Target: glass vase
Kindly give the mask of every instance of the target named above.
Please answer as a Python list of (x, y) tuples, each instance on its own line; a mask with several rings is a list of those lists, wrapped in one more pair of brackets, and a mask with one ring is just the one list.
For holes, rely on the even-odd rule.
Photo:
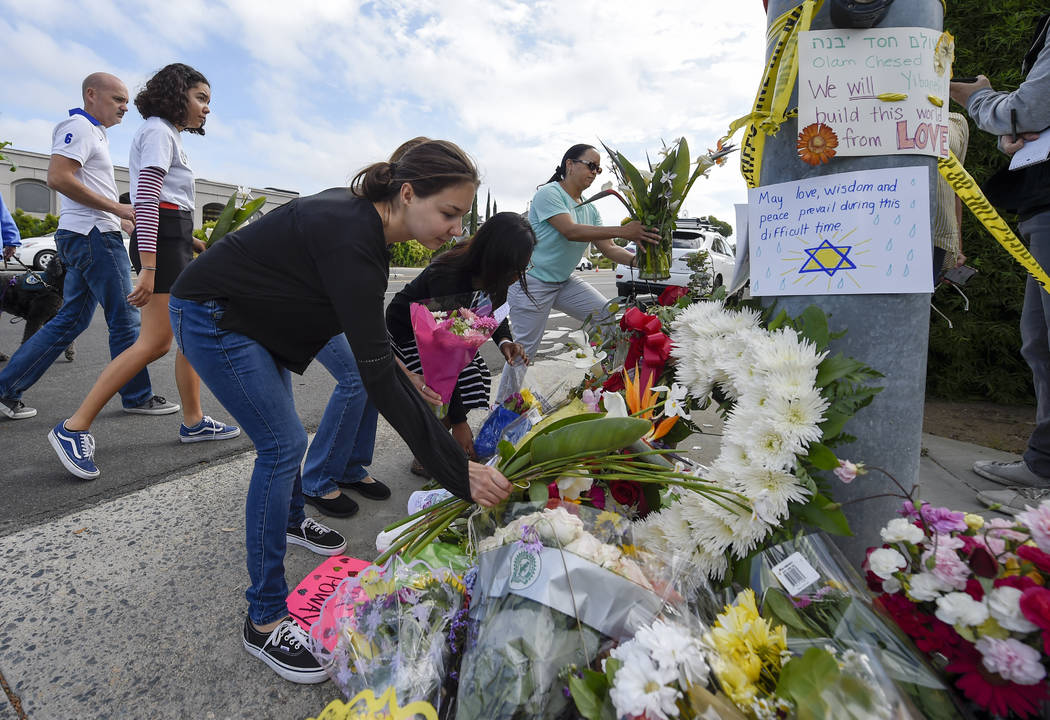
[(661, 231), (661, 240), (655, 244), (643, 242), (637, 243), (639, 246), (637, 267), (639, 280), (657, 281), (669, 279), (672, 259), (672, 228)]

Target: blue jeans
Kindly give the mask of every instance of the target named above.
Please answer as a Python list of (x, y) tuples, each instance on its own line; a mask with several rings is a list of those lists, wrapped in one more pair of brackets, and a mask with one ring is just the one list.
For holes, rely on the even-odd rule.
[[(1029, 275), (1027, 282), (1020, 324), (1022, 340), (1021, 354), (1032, 369), (1034, 388), (1037, 402), (1036, 413), (1036, 426), (1028, 442), (1028, 447), (1023, 457), (1029, 468), (1038, 475), (1050, 478), (1050, 295)], [(1046, 211), (1021, 222), (1018, 226), (1019, 236), (1028, 242), (1030, 252), (1044, 270), (1050, 269), (1050, 211)]]
[[(57, 251), (66, 268), (64, 287), (64, 302), (58, 313), (16, 351), (0, 374), (0, 398), (17, 399), (44, 374), (58, 356), (90, 325), (96, 306), (101, 303), (108, 327), (111, 358), (116, 357), (135, 342), (139, 335), (140, 311), (128, 303), (127, 296), (132, 290), (130, 260), (119, 232), (101, 232), (94, 227), (87, 236), (66, 230), (59, 230), (54, 234)], [(148, 373), (145, 368), (120, 389), (123, 407), (134, 407), (145, 403), (153, 395)]]
[(372, 462), (375, 440), (378, 412), (367, 396), (354, 356), (345, 335), (340, 334), (333, 337), (316, 357), (338, 382), (326, 408), (314, 439), (307, 452), (302, 477), (303, 494), (318, 498), (337, 489), (336, 481), (347, 483), (359, 482), (369, 475), (364, 467)]
[(300, 465), (307, 448), (307, 434), (295, 409), (290, 372), (276, 363), (268, 350), (250, 337), (218, 327), (224, 309), (216, 302), (199, 303), (170, 296), (169, 309), (174, 335), (179, 347), (204, 382), (253, 442), (257, 453), (246, 500), (246, 535), (247, 567), (251, 583), (246, 593), (249, 606), (249, 618), (259, 626), (287, 616), (286, 598), (289, 592), (284, 575), (287, 530), (298, 528), (304, 519)]

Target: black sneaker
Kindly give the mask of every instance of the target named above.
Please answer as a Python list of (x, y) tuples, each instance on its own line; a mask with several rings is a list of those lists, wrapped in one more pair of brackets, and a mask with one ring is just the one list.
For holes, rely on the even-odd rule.
[(346, 540), (340, 533), (324, 525), (312, 518), (306, 517), (298, 529), (285, 531), (288, 544), (300, 545), (318, 554), (326, 556), (333, 556), (341, 553), (346, 548)]
[(302, 630), (292, 618), (286, 618), (270, 633), (258, 632), (246, 616), (243, 631), (243, 645), (248, 652), (263, 661), (279, 676), (292, 682), (303, 684), (318, 684), (328, 679), (328, 675), (307, 648), (309, 642)]
[(323, 514), (332, 517), (343, 518), (352, 516), (358, 512), (359, 506), (356, 502), (341, 492), (336, 498), (314, 497), (304, 494), (304, 498), (305, 502), (315, 507)]
[(5, 398), (0, 398), (0, 413), (11, 419), (25, 419), (33, 417), (37, 415), (37, 409), (25, 406), (20, 400)]

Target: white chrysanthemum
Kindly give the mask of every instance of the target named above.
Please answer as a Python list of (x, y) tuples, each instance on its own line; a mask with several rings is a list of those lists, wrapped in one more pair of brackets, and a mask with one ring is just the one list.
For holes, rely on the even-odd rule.
[(771, 392), (765, 407), (769, 417), (777, 431), (787, 439), (789, 446), (799, 448), (798, 452), (821, 439), (822, 433), (818, 426), (825, 419), (823, 414), (829, 404), (818, 392), (812, 390), (796, 399), (789, 399), (775, 392)]
[(630, 662), (626, 662), (616, 673), (614, 683), (609, 693), (618, 717), (645, 717), (667, 720), (678, 715), (677, 700), (681, 693), (672, 685), (676, 679), (675, 675), (666, 670), (662, 670), (644, 653), (629, 655)]
[[(751, 451), (752, 464), (766, 468), (787, 469), (793, 468), (796, 463), (796, 455), (803, 450), (802, 442), (797, 436), (783, 433), (771, 416), (752, 413), (754, 420), (744, 425), (743, 423), (734, 427), (733, 440), (747, 444)], [(740, 431), (739, 440), (737, 434), (738, 429)]]
[(764, 539), (773, 531), (773, 526), (753, 514), (749, 508), (733, 512), (724, 511), (723, 522), (730, 528), (732, 535), (731, 551), (738, 558), (745, 558)]
[(732, 521), (733, 514), (706, 498), (696, 493), (687, 493), (682, 495), (678, 504), (681, 508), (681, 513), (692, 531), (694, 545), (698, 545), (708, 552), (718, 555), (723, 555), (734, 541), (734, 528)]
[(709, 670), (699, 638), (692, 634), (687, 628), (658, 619), (650, 625), (640, 628), (631, 643), (644, 648), (650, 656), (656, 660), (658, 667), (674, 672), (682, 686), (701, 684), (707, 685)]
[(697, 547), (690, 557), (690, 561), (696, 568), (698, 573), (703, 576), (717, 580), (721, 580), (724, 576), (728, 568), (728, 560), (727, 555), (710, 553), (702, 547)]
[(764, 344), (761, 356), (755, 358), (755, 363), (766, 372), (795, 369), (803, 370), (808, 369), (816, 369), (827, 353), (818, 353), (815, 346), (807, 340), (800, 337), (794, 329), (788, 328), (781, 328), (767, 335), (768, 343)]
[(752, 467), (734, 477), (736, 487), (745, 497), (754, 498), (764, 493), (769, 507), (775, 508), (776, 516), (781, 520), (787, 516), (788, 504), (792, 502), (805, 502), (810, 494), (793, 474), (781, 469), (757, 467)]
[(815, 387), (816, 373), (816, 368), (801, 368), (795, 367), (769, 370), (765, 375), (768, 390), (772, 394), (781, 396), (785, 398), (797, 398), (812, 392), (818, 392)]

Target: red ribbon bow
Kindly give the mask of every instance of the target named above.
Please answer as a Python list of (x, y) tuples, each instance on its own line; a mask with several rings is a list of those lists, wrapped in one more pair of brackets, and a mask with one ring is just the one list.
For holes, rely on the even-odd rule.
[(671, 340), (662, 330), (662, 323), (658, 317), (644, 313), (635, 306), (626, 311), (620, 322), (621, 329), (633, 334), (624, 366), (626, 370), (639, 366), (641, 387), (651, 387), (663, 372), (671, 350)]

